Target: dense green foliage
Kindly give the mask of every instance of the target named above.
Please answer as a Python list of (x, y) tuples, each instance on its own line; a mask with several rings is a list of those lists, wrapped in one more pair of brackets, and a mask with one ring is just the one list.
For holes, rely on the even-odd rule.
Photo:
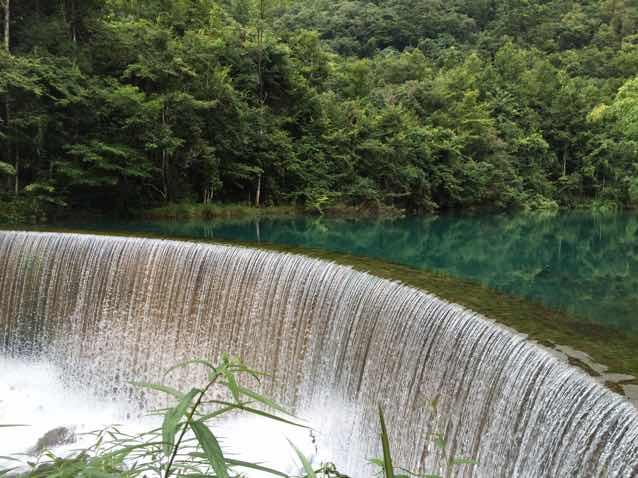
[(0, 127), (0, 183), (5, 201), (16, 194), (35, 216), (45, 206), (122, 211), (180, 201), (296, 204), (318, 212), (335, 203), (371, 207), (393, 206), (415, 212), (468, 208), (543, 208), (591, 203), (611, 207), (638, 205), (638, 3), (634, 0), (504, 0), (497, 2), (482, 0), (49, 0), (2, 1), (10, 23), (4, 29), (10, 50), (0, 53), (0, 93), (3, 104)]

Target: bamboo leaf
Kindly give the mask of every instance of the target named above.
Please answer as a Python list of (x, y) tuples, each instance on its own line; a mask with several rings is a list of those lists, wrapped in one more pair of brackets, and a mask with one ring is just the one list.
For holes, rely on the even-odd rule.
[(234, 400), (239, 403), (241, 401), (240, 390), (237, 382), (233, 373), (229, 371), (225, 366), (221, 371), (225, 378), (227, 382), (228, 389), (229, 389), (232, 395)]
[(171, 387), (163, 385), (157, 384), (153, 384), (141, 382), (130, 382), (131, 385), (139, 387), (144, 388), (150, 389), (162, 392), (172, 396), (180, 400), (182, 399), (183, 395), (184, 394)]
[(251, 469), (258, 471), (265, 472), (273, 475), (278, 476), (285, 478), (289, 478), (289, 475), (273, 469), (256, 464), (242, 461), (233, 459), (226, 459), (227, 465), (233, 466)]
[(317, 478), (315, 473), (309, 461), (297, 447), (289, 440), (288, 441), (294, 450), (302, 464), (303, 467), (306, 474), (306, 478)]
[(224, 414), (235, 409), (241, 408), (240, 406), (235, 404), (229, 404), (229, 405), (204, 415), (198, 417), (198, 421), (205, 422), (211, 419)]
[(311, 427), (265, 412), (261, 410), (253, 408), (242, 403), (235, 404), (222, 401), (213, 401), (211, 402), (226, 406), (222, 408), (198, 418), (198, 420), (203, 422), (234, 409), (242, 410), (252, 414), (258, 415), (268, 419), (281, 422), (289, 425), (307, 429), (311, 429)]
[(252, 414), (255, 414), (271, 420), (278, 421), (290, 425), (302, 428), (310, 429), (311, 427), (298, 423), (291, 421), (263, 411), (253, 408), (245, 406), (240, 406), (239, 408)]
[(238, 388), (241, 393), (242, 394), (251, 398), (265, 405), (281, 412), (285, 414), (291, 416), (295, 416), (284, 408), (273, 401), (255, 392), (240, 385), (238, 385)]
[(205, 366), (215, 371), (217, 370), (212, 363), (206, 360), (202, 359), (190, 359), (192, 360), (187, 360), (179, 363), (171, 367), (163, 374), (165, 378), (168, 374), (177, 369), (186, 367), (186, 366), (194, 364), (200, 364)]
[(98, 470), (90, 469), (83, 469), (79, 475), (88, 478), (121, 478), (122, 474), (120, 473), (110, 473)]
[(379, 407), (379, 414), (381, 430), (381, 436), (383, 452), (383, 467), (385, 478), (395, 478), (389, 442), (389, 439), (385, 422), (383, 411), (381, 407)]
[(162, 426), (162, 430), (163, 448), (164, 454), (169, 456), (175, 444), (175, 437), (179, 422), (186, 412), (194, 397), (201, 393), (201, 389), (193, 388), (185, 395), (175, 408), (171, 409), (165, 414)]
[(205, 453), (209, 463), (215, 472), (218, 478), (229, 478), (227, 465), (220, 446), (216, 438), (204, 423), (198, 421), (191, 423), (191, 427), (196, 436), (198, 441)]

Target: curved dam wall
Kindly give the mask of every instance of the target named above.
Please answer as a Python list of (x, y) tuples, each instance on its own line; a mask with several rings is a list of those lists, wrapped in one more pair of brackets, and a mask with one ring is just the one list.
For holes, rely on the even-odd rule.
[[(372, 476), (366, 459), (380, 455), (377, 409), (382, 404), (388, 422), (396, 464), (417, 471), (467, 477), (638, 477), (638, 413), (632, 405), (532, 343), (470, 311), (423, 292), (341, 266), (309, 258), (235, 247), (154, 240), (48, 233), (0, 232), (0, 354), (43, 357), (61, 367), (68, 381), (85, 384), (100, 395), (137, 398), (126, 383), (130, 380), (157, 381), (165, 369), (184, 359), (196, 357), (216, 358), (224, 351), (241, 357), (252, 367), (275, 374), (261, 388), (302, 415), (315, 416), (319, 442), (343, 471), (355, 477)], [(435, 444), (434, 433), (446, 438), (446, 457), (473, 457), (480, 463), (447, 468), (445, 455)], [(176, 386), (198, 380), (197, 372), (189, 369), (174, 374)]]

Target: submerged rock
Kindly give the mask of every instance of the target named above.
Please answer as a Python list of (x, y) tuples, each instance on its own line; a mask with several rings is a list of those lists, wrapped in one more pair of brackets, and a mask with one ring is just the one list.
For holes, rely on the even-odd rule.
[(28, 452), (32, 454), (37, 455), (46, 450), (54, 448), (58, 446), (72, 443), (76, 441), (76, 435), (72, 429), (65, 427), (57, 427), (47, 432), (38, 440), (36, 445)]

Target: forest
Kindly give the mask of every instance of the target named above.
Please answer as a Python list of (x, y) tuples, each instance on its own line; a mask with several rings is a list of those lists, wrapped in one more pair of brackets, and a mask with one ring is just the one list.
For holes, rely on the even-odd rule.
[(94, 211), (122, 214), (173, 203), (239, 203), (257, 206), (290, 205), (316, 213), (340, 205), (373, 211), (389, 208), (412, 213), (480, 209), (627, 208), (638, 207), (638, 0), (0, 0), (3, 46), (0, 50), (0, 223), (28, 217), (43, 218), (53, 211)]

